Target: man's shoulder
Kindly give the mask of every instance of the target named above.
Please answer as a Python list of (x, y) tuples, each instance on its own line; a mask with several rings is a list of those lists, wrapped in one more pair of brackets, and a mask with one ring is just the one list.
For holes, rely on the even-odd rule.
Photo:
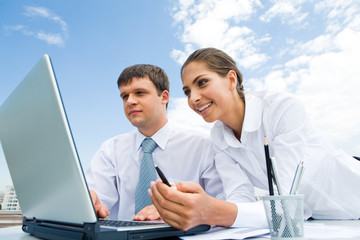
[(134, 130), (129, 132), (116, 135), (106, 140), (102, 143), (102, 146), (111, 146), (120, 143), (124, 145), (126, 145), (130, 144), (135, 140), (136, 136), (136, 131)]
[(197, 144), (204, 144), (208, 145), (211, 144), (210, 133), (210, 129), (208, 130), (204, 128), (198, 127), (186, 126), (178, 124), (176, 126), (171, 128), (171, 134), (170, 139), (176, 139), (176, 140), (179, 144), (184, 143), (185, 145), (192, 144), (196, 145)]

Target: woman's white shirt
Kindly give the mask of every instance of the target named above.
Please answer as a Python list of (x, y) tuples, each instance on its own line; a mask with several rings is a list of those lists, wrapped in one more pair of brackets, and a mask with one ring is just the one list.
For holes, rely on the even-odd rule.
[(267, 224), (262, 202), (255, 202), (254, 187), (268, 190), (264, 146), (264, 137), (266, 136), (269, 143), (270, 155), (275, 158), (283, 191), (289, 193), (292, 181), (298, 163), (303, 159), (305, 166), (305, 170), (299, 190), (299, 194), (304, 194), (304, 218), (312, 217), (318, 219), (355, 219), (360, 218), (360, 191), (357, 185), (360, 181), (360, 162), (347, 155), (343, 152), (336, 149), (321, 136), (308, 116), (302, 104), (293, 95), (286, 93), (261, 91), (245, 95), (245, 115), (240, 142), (235, 136), (232, 130), (220, 121), (215, 123), (211, 132), (211, 137), (214, 143), (216, 167), (222, 180), (227, 201), (236, 203), (238, 208), (238, 214), (233, 226), (266, 226)]

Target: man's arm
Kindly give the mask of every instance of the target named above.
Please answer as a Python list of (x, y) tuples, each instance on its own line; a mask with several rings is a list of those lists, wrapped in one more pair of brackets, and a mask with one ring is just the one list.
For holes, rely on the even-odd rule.
[(93, 205), (95, 209), (96, 214), (101, 218), (105, 218), (109, 216), (109, 211), (107, 207), (103, 204), (102, 204), (97, 195), (95, 191), (91, 190), (90, 191), (90, 195), (92, 199)]

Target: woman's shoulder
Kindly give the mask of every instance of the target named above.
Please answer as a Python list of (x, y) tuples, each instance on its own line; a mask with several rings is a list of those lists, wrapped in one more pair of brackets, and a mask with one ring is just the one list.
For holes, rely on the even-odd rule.
[(262, 99), (263, 102), (267, 105), (277, 104), (285, 102), (298, 101), (298, 98), (293, 94), (289, 92), (284, 91), (264, 90), (263, 91), (249, 92), (246, 94), (250, 97), (256, 97)]
[(299, 98), (295, 95), (291, 93), (282, 91), (268, 91), (262, 94), (263, 104), (263, 112), (262, 119), (265, 129), (270, 130), (271, 128), (273, 132), (286, 131), (283, 129), (294, 129), (298, 127), (303, 125), (308, 118), (305, 108), (303, 104)]
[(297, 96), (292, 93), (283, 91), (263, 90), (265, 91), (250, 92), (246, 94), (248, 94), (247, 98), (256, 97), (254, 98), (259, 98), (262, 103), (263, 107), (264, 114), (280, 114), (281, 112), (285, 112), (289, 110), (290, 109), (297, 109), (303, 111), (304, 108), (302, 103)]

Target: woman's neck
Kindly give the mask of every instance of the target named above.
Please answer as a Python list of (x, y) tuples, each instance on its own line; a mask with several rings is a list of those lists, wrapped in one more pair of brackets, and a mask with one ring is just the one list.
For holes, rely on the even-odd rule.
[(236, 138), (240, 141), (243, 124), (245, 113), (245, 104), (239, 95), (237, 94), (238, 95), (233, 98), (232, 104), (229, 104), (229, 108), (230, 110), (228, 115), (224, 118), (223, 123), (230, 127), (232, 129), (234, 133)]

